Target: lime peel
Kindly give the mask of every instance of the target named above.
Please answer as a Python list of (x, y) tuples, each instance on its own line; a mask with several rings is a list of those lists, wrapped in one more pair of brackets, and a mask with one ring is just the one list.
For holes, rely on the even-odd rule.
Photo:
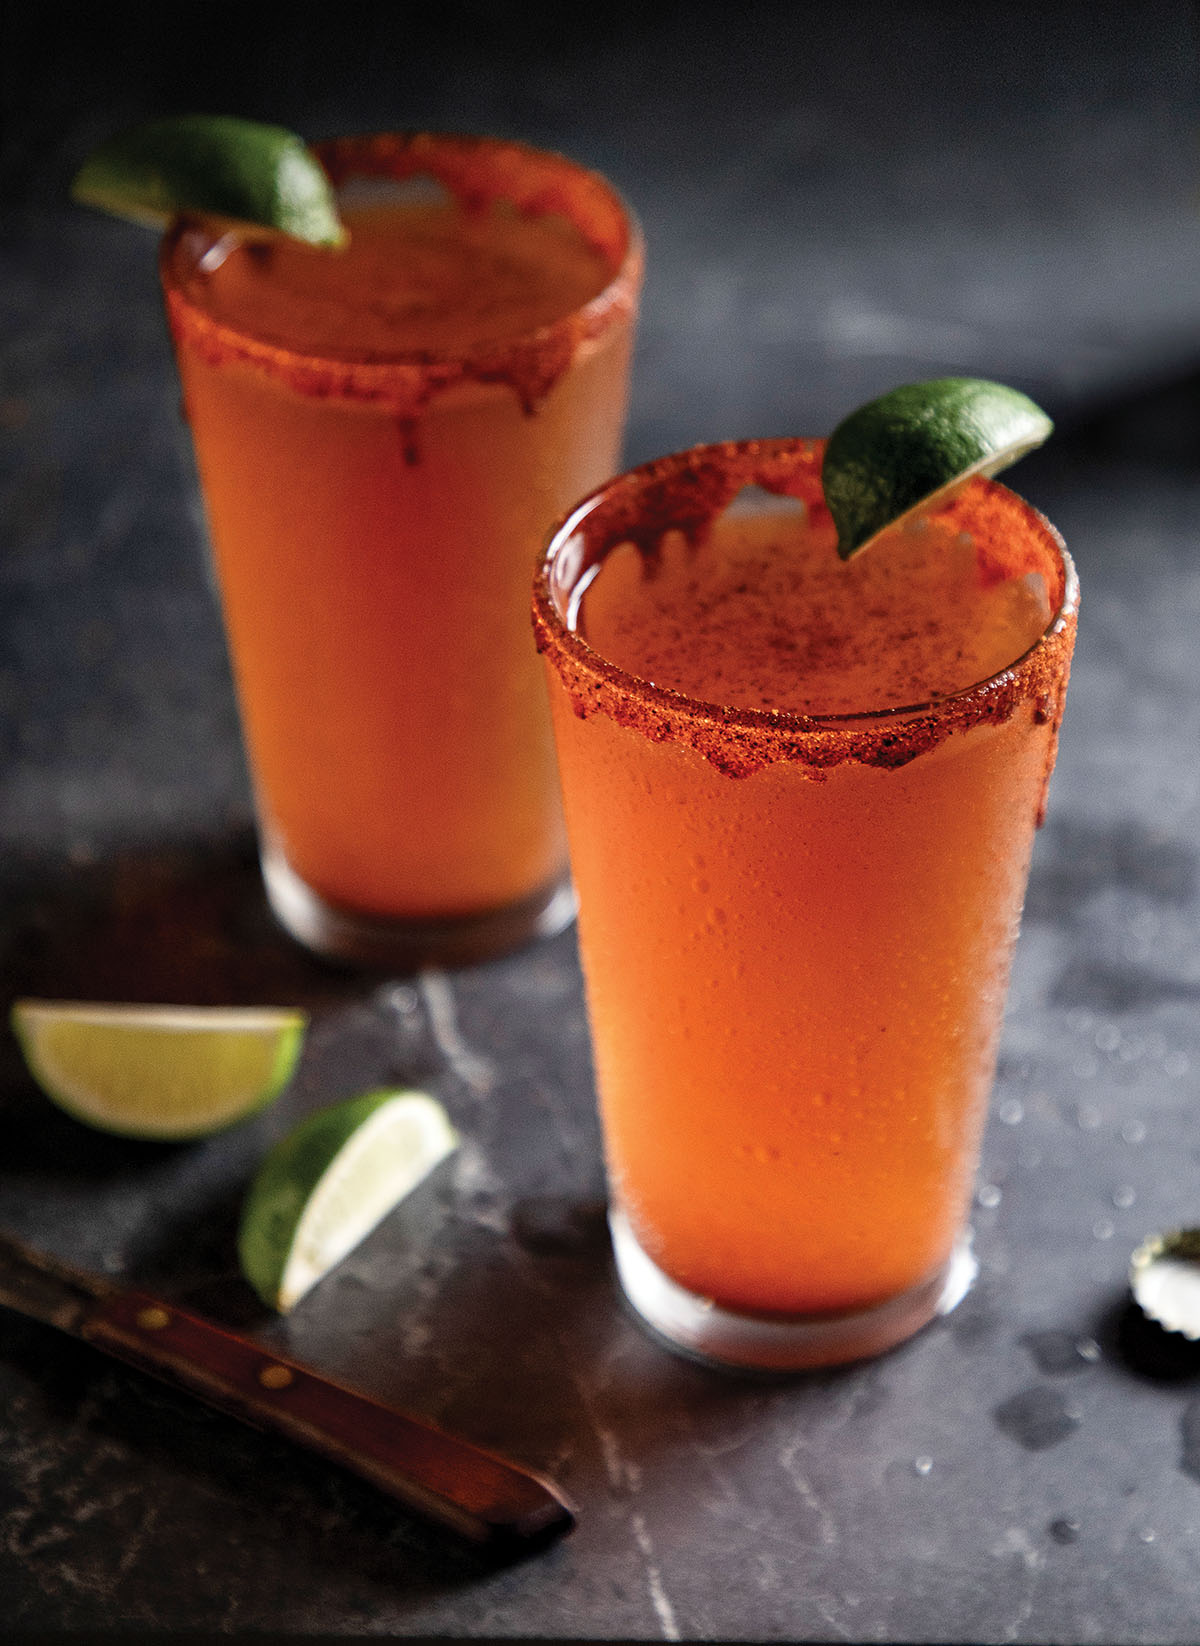
[(281, 127), (226, 116), (190, 115), (152, 121), (116, 134), (87, 157), (70, 186), (74, 200), (138, 223), (161, 228), (183, 213), (236, 227), (247, 238), (283, 234), (318, 246), (339, 247), (347, 241), (331, 183), (316, 157), (299, 136)]
[(885, 530), (920, 510), (934, 507), (974, 475), (993, 476), (1046, 441), (1054, 427), (1050, 419), (1030, 398), (1009, 386), (974, 378), (946, 378), (904, 385), (857, 409), (838, 425), (827, 444), (822, 473), (825, 498), (838, 532), (838, 553), (844, 560), (859, 552)]
[(341, 1261), (458, 1145), (459, 1139), (443, 1106), (427, 1093), (404, 1088), (384, 1088), (338, 1103), (309, 1116), (275, 1145), (259, 1169), (246, 1198), (237, 1242), (243, 1274), (269, 1307), (287, 1313), (326, 1274)]
[(10, 1020), (30, 1072), (49, 1098), (72, 1117), (101, 1131), (147, 1140), (178, 1141), (212, 1134), (261, 1109), (281, 1092), (292, 1077), (302, 1049), (307, 1016), (299, 1009), (141, 1005), (23, 999), (14, 1003)]

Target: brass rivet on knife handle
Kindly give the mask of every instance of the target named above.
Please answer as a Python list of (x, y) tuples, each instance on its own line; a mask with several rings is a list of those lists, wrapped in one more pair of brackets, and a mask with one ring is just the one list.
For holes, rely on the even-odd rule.
[(422, 1514), (481, 1544), (502, 1545), (545, 1541), (570, 1529), (575, 1517), (555, 1486), (510, 1461), (319, 1376), (313, 1369), (263, 1355), (262, 1346), (181, 1309), (166, 1310), (158, 1300), (134, 1291), (100, 1298), (80, 1324), (79, 1335), (120, 1358), (260, 1428), (278, 1432), (362, 1476)]

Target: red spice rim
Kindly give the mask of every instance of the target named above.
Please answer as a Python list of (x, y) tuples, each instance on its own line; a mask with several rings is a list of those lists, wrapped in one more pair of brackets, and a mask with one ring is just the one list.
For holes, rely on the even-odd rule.
[[(734, 475), (721, 497), (700, 496), (698, 509), (673, 525), (687, 534), (703, 530), (748, 484), (810, 503), (820, 497), (819, 472), (825, 441), (778, 438), (700, 445), (644, 463), (608, 481), (584, 498), (553, 530), (534, 583), (533, 620), (538, 649), (545, 654), (560, 652), (572, 667), (593, 682), (684, 719), (784, 736), (870, 727), (975, 709), (986, 719), (988, 698), (1007, 690), (1071, 625), (1079, 605), (1079, 582), (1074, 562), (1060, 533), (1036, 508), (997, 481), (974, 476), (956, 495), (966, 523), (971, 497), (1001, 499), (1059, 558), (1063, 579), (1061, 600), (1047, 627), (1026, 651), (988, 677), (940, 697), (913, 704), (836, 714), (814, 714), (723, 705), (655, 684), (608, 661), (565, 622), (553, 589), (555, 570), (587, 519), (616, 500), (619, 523), (605, 532), (599, 546), (572, 578), (569, 592), (574, 592), (584, 571), (600, 564), (609, 551), (632, 538), (636, 496), (707, 465)], [(655, 535), (674, 527), (668, 518), (655, 524)], [(802, 466), (815, 475), (815, 491)]]
[[(313, 145), (335, 186), (354, 177), (410, 178), (429, 174), (462, 199), (478, 204), (506, 200), (534, 214), (555, 212), (570, 218), (590, 246), (609, 261), (613, 271), (609, 282), (590, 301), (543, 327), (457, 353), (417, 350), (389, 352), (347, 350), (317, 353), (295, 349), (213, 317), (188, 298), (172, 264), (179, 239), (198, 225), (182, 214), (167, 229), (160, 246), (159, 267), (172, 321), (184, 323), (212, 345), (266, 368), (291, 375), (345, 374), (344, 392), (385, 400), (391, 374), (487, 380), (503, 374), (505, 359), (595, 338), (634, 309), (644, 267), (644, 238), (635, 212), (605, 176), (555, 151), (482, 135), (410, 131), (354, 135)], [(485, 176), (471, 180), (469, 170), (483, 162)], [(602, 220), (588, 217), (588, 208), (601, 210)]]

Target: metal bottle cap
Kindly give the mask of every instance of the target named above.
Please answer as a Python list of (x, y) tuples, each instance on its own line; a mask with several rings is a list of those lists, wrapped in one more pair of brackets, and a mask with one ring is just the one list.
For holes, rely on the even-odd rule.
[(1167, 1331), (1177, 1333), (1194, 1343), (1200, 1342), (1200, 1228), (1189, 1227), (1147, 1238), (1133, 1254), (1130, 1267), (1130, 1285), (1135, 1299), (1145, 1315)]

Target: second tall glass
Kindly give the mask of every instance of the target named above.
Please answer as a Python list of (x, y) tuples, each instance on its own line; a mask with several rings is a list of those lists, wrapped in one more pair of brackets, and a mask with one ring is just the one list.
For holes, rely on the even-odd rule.
[(355, 962), (402, 967), (469, 962), (562, 926), (572, 912), (544, 689), (526, 625), (528, 578), (549, 524), (617, 465), (642, 258), (639, 230), (606, 181), (558, 156), (490, 139), (391, 134), (333, 142), (319, 152), (341, 194), (351, 237), (348, 252), (317, 251), (296, 244), (248, 245), (181, 221), (165, 239), (160, 267), (209, 524), (256, 799), (268, 897), (285, 927), (315, 950)]
[(939, 514), (841, 564), (821, 489), (819, 443), (779, 440), (696, 448), (616, 478), (578, 507), (555, 536), (535, 591), (535, 626), (547, 663), (580, 911), (580, 938), (609, 1173), (615, 1253), (624, 1291), (648, 1323), (674, 1346), (714, 1361), (782, 1370), (856, 1359), (896, 1344), (961, 1296), (973, 1269), (963, 1236), (1034, 834), (1054, 756), (1074, 637), (1077, 589), (1071, 561), (1050, 525), (1007, 489), (978, 479)]

